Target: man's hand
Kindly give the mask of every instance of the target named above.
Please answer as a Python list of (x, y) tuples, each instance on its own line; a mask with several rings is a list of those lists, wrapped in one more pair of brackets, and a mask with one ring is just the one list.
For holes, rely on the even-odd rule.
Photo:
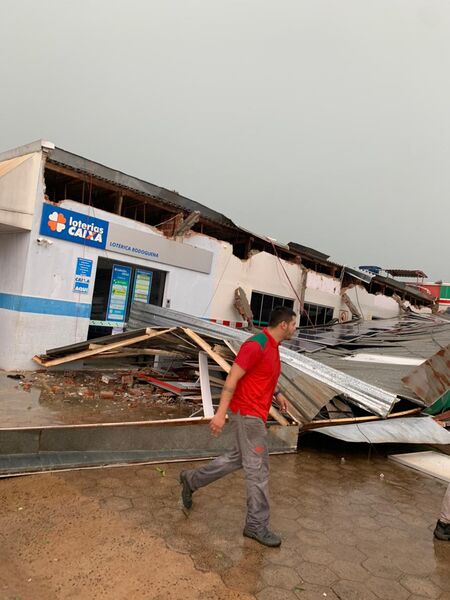
[(245, 374), (245, 370), (235, 363), (231, 367), (231, 368), (223, 387), (219, 404), (219, 406), (215, 415), (211, 420), (209, 426), (211, 431), (214, 436), (217, 436), (221, 433), (226, 421), (226, 415), (238, 382)]
[(287, 412), (288, 410), (288, 403), (287, 399), (282, 393), (278, 393), (276, 397), (276, 401), (280, 408), (281, 412)]
[(226, 421), (226, 420), (225, 416), (223, 416), (217, 412), (211, 420), (209, 426), (211, 431), (213, 435), (217, 437), (221, 433)]

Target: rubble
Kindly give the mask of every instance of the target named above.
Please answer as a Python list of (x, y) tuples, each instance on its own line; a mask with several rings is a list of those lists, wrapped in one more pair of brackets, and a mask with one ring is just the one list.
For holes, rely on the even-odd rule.
[[(443, 340), (450, 340), (450, 324), (435, 317), (420, 317), (406, 314), (402, 319), (389, 319), (387, 323), (359, 324), (357, 336), (353, 324), (337, 324), (333, 327), (323, 328), (323, 333), (316, 332), (322, 342), (329, 339), (327, 348), (314, 353), (314, 359), (304, 356), (304, 349), (297, 344), (301, 336), (283, 345), (280, 350), (282, 369), (279, 386), (290, 402), (289, 414), (280, 415), (274, 406), (270, 412), (273, 419), (282, 425), (299, 424), (302, 431), (327, 427), (329, 436), (346, 426), (345, 437), (357, 439), (350, 431), (351, 426), (356, 432), (363, 422), (368, 431), (384, 432), (392, 441), (403, 422), (417, 432), (422, 422), (423, 432), (417, 438), (422, 440), (428, 431), (431, 440), (444, 437), (432, 434), (433, 425), (421, 413), (430, 404), (424, 391), (418, 395), (404, 385), (412, 366), (430, 356), (417, 360), (417, 353), (406, 348), (419, 344), (422, 349), (437, 346), (438, 357), (414, 369), (414, 373), (419, 372), (429, 364), (440, 367), (440, 391), (445, 390), (449, 368), (445, 361), (445, 351), (441, 349)], [(240, 346), (251, 334), (204, 321), (169, 309), (134, 303), (130, 319), (132, 325), (142, 326), (119, 335), (49, 351), (46, 355), (33, 358), (41, 365), (49, 367), (91, 357), (93, 352), (98, 356), (110, 356), (111, 351), (126, 347), (136, 353), (158, 353), (157, 370), (153, 361), (153, 372), (134, 376), (177, 397), (203, 402), (203, 414), (211, 418), (214, 408), (213, 400), (219, 398), (221, 385)], [(345, 360), (350, 357), (357, 358), (368, 346), (372, 351), (370, 363)], [(128, 374), (121, 376), (124, 389), (133, 385), (133, 376)], [(370, 424), (381, 419), (398, 420), (398, 425), (384, 423)], [(407, 359), (396, 352), (399, 348), (406, 357), (414, 355), (414, 360)], [(218, 377), (212, 374), (212, 368), (219, 368)], [(402, 434), (401, 439), (408, 439), (408, 434)], [(429, 343), (427, 347), (424, 343), (425, 336)], [(199, 377), (202, 372), (204, 381)]]
[[(66, 468), (178, 460), (216, 456), (225, 450), (230, 442), (226, 429), (219, 440), (210, 436), (208, 423), (218, 403), (227, 373), (240, 346), (251, 334), (157, 307), (134, 304), (131, 319), (137, 327), (120, 334), (49, 350), (34, 360), (43, 368), (9, 383), (30, 394), (29, 419), (19, 418), (20, 424), (0, 427), (0, 475)], [(269, 450), (278, 453), (294, 453), (311, 430), (339, 439), (373, 444), (388, 442), (450, 444), (449, 418), (445, 396), (430, 406), (401, 380), (413, 369), (420, 369), (430, 356), (448, 345), (450, 323), (443, 324), (435, 318), (406, 319), (394, 324), (376, 324), (351, 339), (339, 334), (341, 325), (335, 324), (333, 344), (308, 356), (296, 339), (280, 348), (282, 371), (279, 383), (289, 402), (289, 411), (282, 414), (272, 405), (268, 425)], [(35, 411), (32, 404), (37, 386), (41, 389), (40, 408), (47, 406), (55, 418)], [(345, 359), (366, 352), (370, 348), (370, 362)], [(428, 361), (435, 371), (437, 363), (444, 380), (448, 375), (444, 364)], [(66, 370), (52, 368), (65, 365)], [(414, 354), (415, 360), (404, 360)], [(35, 422), (38, 413), (42, 421)], [(434, 386), (433, 399), (438, 388)]]
[[(25, 391), (37, 390), (39, 405), (54, 414), (58, 422), (71, 423), (116, 420), (120, 413), (120, 419), (126, 421), (130, 415), (124, 415), (123, 411), (134, 411), (133, 418), (145, 421), (149, 419), (186, 418), (198, 409), (198, 401), (191, 400), (187, 397), (180, 398), (172, 393), (162, 393), (160, 389), (144, 380), (145, 372), (137, 370), (134, 374), (127, 372), (123, 375), (105, 375), (100, 371), (89, 370), (68, 372), (50, 371), (24, 372), (20, 374), (20, 380), (16, 388)], [(128, 384), (124, 386), (121, 381), (124, 376)]]

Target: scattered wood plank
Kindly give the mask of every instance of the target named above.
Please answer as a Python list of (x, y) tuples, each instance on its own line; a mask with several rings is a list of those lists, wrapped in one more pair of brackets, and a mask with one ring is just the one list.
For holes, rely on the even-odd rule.
[(165, 358), (184, 359), (186, 355), (178, 352), (165, 350), (142, 348), (137, 349), (131, 348), (132, 349), (124, 348), (126, 349), (113, 350), (109, 350), (102, 353), (98, 355), (93, 356), (92, 359), (101, 358), (123, 358), (137, 356), (159, 356)]
[[(368, 416), (328, 419), (317, 419), (303, 425), (302, 429), (312, 429), (334, 425), (342, 425), (356, 423), (360, 423), (369, 421), (384, 420), (380, 417), (372, 415)], [(421, 407), (418, 407), (406, 410), (396, 413), (390, 413), (387, 417), (387, 419), (391, 419), (420, 413), (424, 409)]]
[(89, 349), (89, 345), (92, 343), (103, 345), (108, 344), (126, 339), (133, 338), (145, 334), (148, 328), (140, 328), (113, 335), (104, 336), (56, 348), (48, 349), (46, 351), (46, 356), (53, 358), (64, 356)]
[[(211, 419), (203, 417), (188, 417), (184, 418), (165, 419), (146, 421), (133, 421), (107, 422), (83, 424), (66, 424), (38, 425), (20, 427), (20, 430), (33, 431), (62, 429), (66, 430), (75, 429), (91, 429), (99, 427), (109, 428), (116, 427), (120, 427), (143, 426), (147, 427), (174, 426), (199, 425), (209, 423)], [(0, 431), (17, 431), (17, 427), (4, 427), (0, 426)]]
[(48, 360), (44, 360), (40, 357), (34, 355), (33, 360), (42, 366), (49, 367), (90, 357), (104, 352), (110, 350), (127, 346), (146, 341), (173, 331), (176, 328), (171, 328), (163, 330), (154, 330), (147, 328), (145, 334), (143, 335), (104, 345), (93, 349), (74, 353), (58, 358)]
[(195, 332), (188, 328), (183, 328), (183, 331), (201, 348), (227, 373), (229, 373), (231, 366), (226, 360), (213, 350), (213, 348), (202, 338)]

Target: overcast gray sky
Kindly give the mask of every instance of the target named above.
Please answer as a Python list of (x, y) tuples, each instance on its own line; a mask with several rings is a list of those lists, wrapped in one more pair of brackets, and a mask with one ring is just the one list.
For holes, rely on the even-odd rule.
[(0, 95), (1, 151), (42, 137), (65, 149), (177, 191), (226, 214), (239, 225), (285, 242), (294, 241), (328, 252), (335, 261), (348, 265), (375, 264), (385, 267), (422, 268), (433, 279), (450, 280), (450, 6), (449, 0), (83, 0), (3, 0), (0, 24)]

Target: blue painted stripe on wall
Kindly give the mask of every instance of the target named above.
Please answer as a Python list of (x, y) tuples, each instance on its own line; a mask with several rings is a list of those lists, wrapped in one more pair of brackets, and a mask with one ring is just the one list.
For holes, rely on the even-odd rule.
[(63, 316), (86, 318), (90, 318), (91, 308), (91, 304), (74, 302), (45, 298), (41, 298), (3, 293), (0, 292), (0, 308), (13, 311)]

